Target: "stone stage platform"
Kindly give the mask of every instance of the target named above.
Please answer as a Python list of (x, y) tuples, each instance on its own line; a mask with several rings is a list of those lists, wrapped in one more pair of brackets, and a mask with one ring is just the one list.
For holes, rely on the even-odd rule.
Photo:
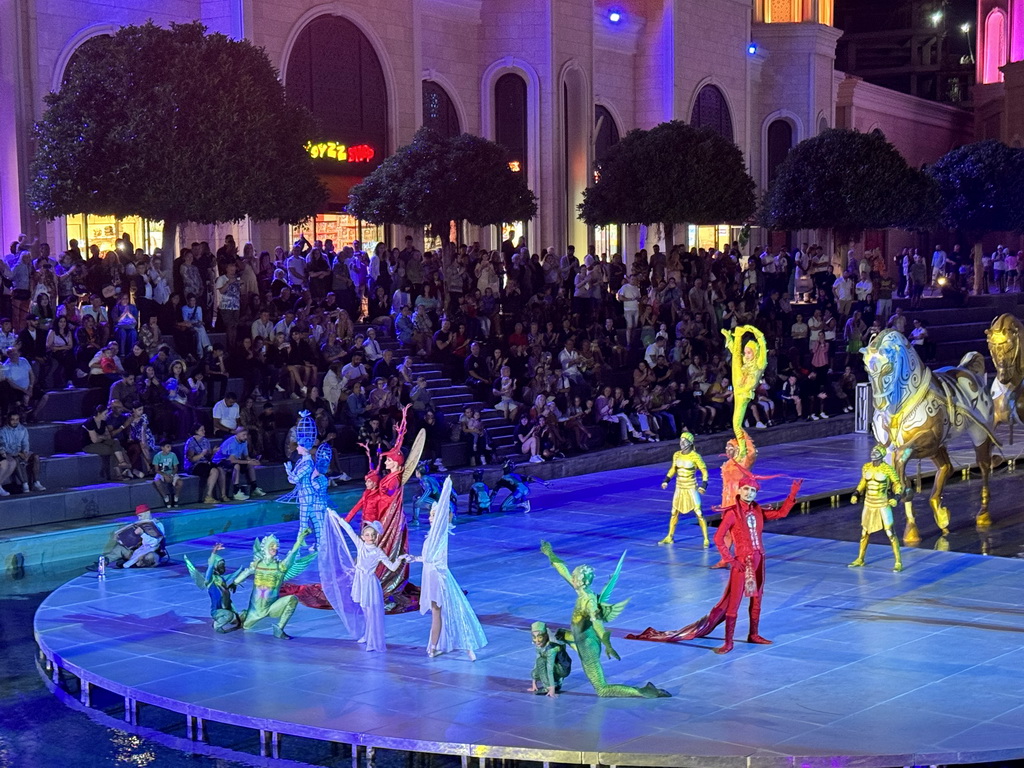
[[(149, 704), (180, 714), (198, 738), (202, 719), (258, 729), (270, 757), (290, 734), (365, 748), (558, 763), (653, 766), (893, 766), (968, 763), (1024, 758), (1024, 561), (938, 551), (904, 550), (905, 572), (892, 574), (889, 547), (872, 544), (865, 569), (846, 568), (857, 552), (853, 543), (770, 534), (766, 536), (769, 563), (761, 632), (776, 642), (770, 646), (738, 645), (728, 656), (714, 655), (722, 634), (688, 644), (666, 645), (624, 640), (624, 635), (647, 627), (676, 628), (704, 614), (720, 595), (727, 574), (707, 569), (716, 555), (700, 547), (696, 526), (681, 525), (674, 547), (659, 547), (672, 492), (658, 488), (663, 467), (642, 467), (560, 480), (550, 488), (537, 488), (533, 513), (461, 519), (451, 542), (451, 562), (491, 640), (474, 664), (463, 655), (425, 656), (429, 619), (416, 614), (387, 617), (388, 653), (368, 654), (348, 638), (335, 614), (300, 607), (288, 628), (294, 640), (276, 640), (267, 625), (252, 633), (213, 634), (206, 597), (188, 578), (181, 555), (204, 563), (213, 537), (172, 547), (177, 564), (164, 569), (79, 576), (46, 598), (35, 618), (44, 674), (70, 673), (86, 681), (84, 699), (95, 685), (125, 697), (127, 718), (145, 727)], [(534, 655), (528, 629), (534, 619), (566, 627), (575, 596), (537, 550), (543, 538), (571, 565), (591, 563), (601, 587), (624, 549), (629, 553), (614, 598), (632, 600), (611, 629), (622, 660), (604, 662), (610, 681), (664, 686), (674, 698), (654, 700), (597, 699), (577, 663), (559, 699), (526, 693)], [(295, 524), (220, 535), (231, 570), (249, 561), (252, 536), (274, 530), (290, 545)], [(760, 473), (809, 474), (806, 455), (758, 464)], [(789, 479), (768, 480), (762, 501), (781, 499)], [(746, 637), (746, 615), (740, 617), (736, 637)], [(424, 532), (413, 533), (412, 550), (417, 552)], [(826, 445), (816, 448), (817, 457), (835, 455)], [(235, 599), (244, 607), (248, 586)]]

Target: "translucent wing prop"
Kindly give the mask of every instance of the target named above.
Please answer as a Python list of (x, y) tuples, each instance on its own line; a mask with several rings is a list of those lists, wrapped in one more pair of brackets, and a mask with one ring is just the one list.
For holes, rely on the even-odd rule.
[(317, 556), (317, 552), (313, 552), (304, 556), (296, 557), (284, 575), (284, 581), (291, 580), (304, 572)]
[(612, 621), (620, 615), (629, 601), (628, 599), (619, 603), (613, 604), (608, 602), (619, 578), (626, 554), (626, 550), (621, 555), (615, 570), (603, 590), (599, 598), (599, 608), (602, 620), (607, 621)]
[(452, 491), (452, 485), (451, 476), (445, 478), (439, 499), (432, 504), (431, 513), (432, 522), (429, 531), (422, 548), (422, 556), (425, 563), (431, 563), (441, 569), (447, 568), (449, 535), (451, 527), (449, 523), (450, 505), (450, 498)]
[(203, 590), (206, 590), (207, 586), (205, 579), (205, 575), (200, 572), (193, 564), (185, 554), (184, 559), (190, 575), (197, 587)]
[(342, 518), (333, 510), (326, 508), (322, 539), (318, 542), (320, 579), (322, 588), (331, 605), (344, 624), (350, 636), (354, 639), (362, 636), (364, 632), (363, 616), (360, 608), (352, 598), (352, 587), (355, 571), (355, 563), (346, 542), (347, 536), (341, 524)]
[(417, 434), (414, 440), (404, 465), (402, 480), (403, 486), (412, 478), (419, 463), (425, 444), (426, 437), (425, 430), (421, 429)]

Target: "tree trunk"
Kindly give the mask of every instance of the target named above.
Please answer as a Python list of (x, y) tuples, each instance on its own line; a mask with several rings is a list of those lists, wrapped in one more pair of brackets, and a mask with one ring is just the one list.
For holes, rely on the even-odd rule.
[(983, 246), (980, 240), (975, 242), (972, 251), (972, 257), (974, 268), (974, 295), (983, 295)]
[(178, 254), (175, 252), (177, 235), (180, 225), (179, 221), (171, 219), (165, 219), (164, 222), (162, 248), (162, 271), (169, 287), (173, 293), (174, 288), (173, 273), (173, 263)]
[(674, 244), (674, 223), (664, 222), (662, 223), (665, 245), (664, 252), (667, 254), (671, 252)]

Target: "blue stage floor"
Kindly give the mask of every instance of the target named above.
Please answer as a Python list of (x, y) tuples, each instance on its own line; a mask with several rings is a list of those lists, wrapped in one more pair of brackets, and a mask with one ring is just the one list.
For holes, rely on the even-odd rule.
[[(662, 766), (884, 766), (962, 763), (1024, 758), (1024, 561), (938, 551), (904, 550), (905, 572), (893, 574), (889, 546), (870, 545), (866, 569), (846, 568), (857, 552), (854, 543), (768, 534), (767, 591), (760, 630), (776, 644), (756, 647), (740, 641), (726, 657), (710, 653), (722, 634), (683, 646), (627, 641), (622, 636), (648, 627), (674, 629), (702, 616), (720, 595), (727, 574), (707, 569), (718, 555), (699, 546), (699, 529), (684, 522), (673, 547), (660, 547), (672, 492), (659, 490), (662, 467), (644, 467), (566, 479), (536, 490), (532, 514), (462, 518), (451, 543), (451, 564), (481, 618), (490, 641), (474, 664), (460, 654), (430, 659), (424, 654), (430, 619), (414, 613), (386, 618), (389, 652), (369, 655), (349, 639), (335, 614), (300, 607), (289, 626), (293, 641), (276, 640), (267, 625), (254, 632), (216, 636), (209, 625), (207, 597), (193, 585), (181, 563), (165, 569), (80, 576), (48, 597), (36, 615), (36, 637), (47, 655), (103, 687), (189, 714), (284, 733), (404, 750), (590, 764)], [(602, 586), (624, 548), (629, 551), (615, 598), (633, 598), (612, 629), (621, 660), (604, 663), (610, 682), (653, 683), (672, 691), (673, 699), (605, 700), (595, 697), (577, 663), (561, 697), (553, 700), (526, 693), (534, 655), (528, 629), (534, 619), (566, 627), (575, 596), (537, 550), (543, 538), (571, 565), (591, 563)], [(761, 474), (805, 475), (809, 492), (852, 486), (870, 442), (865, 437), (852, 436), (765, 449), (756, 469)], [(231, 569), (251, 558), (251, 536), (266, 530), (220, 536)], [(173, 548), (172, 555), (204, 562), (213, 538)], [(762, 501), (781, 499), (789, 480), (768, 480)], [(273, 528), (290, 545), (295, 524)], [(741, 614), (736, 637), (746, 637), (746, 616)], [(708, 501), (720, 496), (715, 471)], [(423, 534), (414, 532), (412, 550), (417, 551)], [(953, 509), (954, 520), (974, 511)], [(247, 587), (235, 601), (245, 606)]]

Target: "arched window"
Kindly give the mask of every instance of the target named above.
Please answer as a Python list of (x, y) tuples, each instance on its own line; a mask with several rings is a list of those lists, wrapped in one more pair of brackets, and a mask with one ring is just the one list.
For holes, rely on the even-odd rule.
[(388, 153), (388, 127), (387, 87), (382, 66), (370, 41), (354, 23), (342, 17), (326, 15), (312, 20), (301, 32), (296, 40), (288, 61), (286, 71), (286, 87), (289, 98), (309, 109), (315, 119), (317, 135), (309, 139), (333, 141), (348, 146), (366, 145), (374, 151), (372, 161), (339, 162), (340, 169), (360, 175), (367, 175)]
[(818, 129), (818, 133), (821, 134), (828, 130), (829, 130), (829, 124), (827, 119), (824, 115), (819, 118)]
[(693, 108), (690, 122), (694, 127), (711, 129), (729, 140), (734, 140), (732, 124), (729, 109), (723, 94), (717, 86), (711, 85), (705, 85), (699, 92)]
[(462, 133), (457, 112), (451, 99), (443, 87), (436, 82), (425, 80), (422, 85), (423, 95), (423, 125), (432, 129), (444, 137), (451, 137)]
[(984, 28), (984, 35), (983, 66), (982, 79), (983, 83), (994, 83), (1003, 81), (1003, 74), (1000, 69), (1007, 61), (1007, 34), (1006, 14), (1000, 9), (993, 9), (986, 18)]
[(793, 128), (788, 120), (778, 119), (769, 124), (767, 131), (766, 164), (767, 176), (766, 180), (769, 186), (777, 174), (778, 168), (785, 159), (793, 145)]
[(495, 141), (505, 147), (509, 154), (510, 162), (516, 163), (519, 170), (525, 174), (527, 167), (528, 150), (527, 129), (527, 84), (520, 75), (513, 73), (506, 73), (499, 78), (495, 84)]
[(601, 105), (595, 105), (595, 137), (594, 158), (598, 165), (606, 158), (610, 148), (619, 142), (620, 138), (619, 131), (611, 112), (605, 107)]
[(103, 34), (91, 37), (83, 42), (77, 47), (71, 55), (64, 70), (62, 77), (62, 83), (66, 82), (75, 65), (80, 61), (88, 58), (91, 54), (90, 52), (97, 46), (105, 43), (110, 40), (110, 35)]
[(1024, 60), (1024, 0), (1012, 0), (1010, 16), (1010, 23), (1011, 23), (1009, 59), (1012, 62)]

